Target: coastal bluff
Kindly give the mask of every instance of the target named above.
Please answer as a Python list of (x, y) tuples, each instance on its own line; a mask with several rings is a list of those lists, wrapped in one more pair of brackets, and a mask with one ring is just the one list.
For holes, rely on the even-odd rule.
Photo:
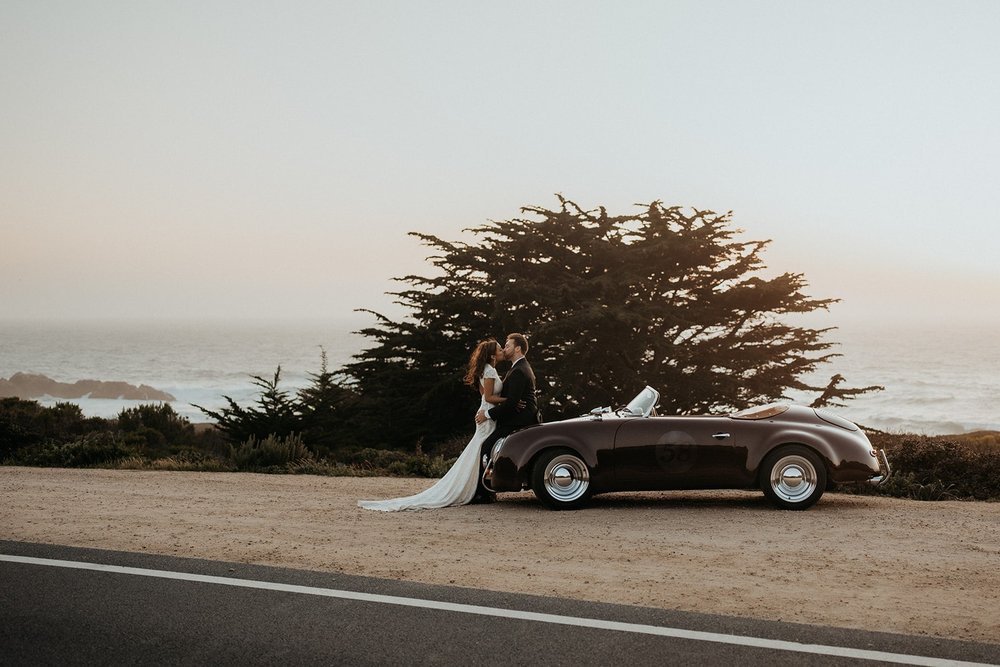
[(137, 386), (122, 381), (79, 380), (73, 383), (59, 382), (43, 375), (18, 372), (7, 379), (0, 378), (0, 398), (13, 397), (24, 399), (33, 399), (47, 396), (55, 398), (70, 399), (78, 399), (83, 398), (100, 399), (163, 401), (171, 402), (176, 400), (174, 396), (144, 384)]

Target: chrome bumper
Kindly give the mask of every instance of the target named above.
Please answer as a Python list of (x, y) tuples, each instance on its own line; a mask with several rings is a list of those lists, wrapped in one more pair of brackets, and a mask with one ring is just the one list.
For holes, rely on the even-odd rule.
[(492, 460), (488, 454), (484, 454), (482, 457), (482, 476), (481, 480), (484, 487), (489, 491), (495, 493), (491, 485), (493, 471)]
[(886, 482), (891, 475), (891, 468), (884, 449), (878, 449), (876, 458), (878, 459), (880, 474), (870, 479), (869, 483), (876, 485), (880, 485)]

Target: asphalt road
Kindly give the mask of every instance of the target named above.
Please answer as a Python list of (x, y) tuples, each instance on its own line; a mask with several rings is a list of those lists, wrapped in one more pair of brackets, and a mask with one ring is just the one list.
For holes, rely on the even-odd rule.
[(139, 554), (0, 541), (0, 662), (4, 665), (147, 664), (552, 665), (768, 665), (788, 661), (798, 665), (957, 664), (951, 661), (1000, 665), (1000, 644), (983, 644), (728, 617), (421, 584), (326, 573)]

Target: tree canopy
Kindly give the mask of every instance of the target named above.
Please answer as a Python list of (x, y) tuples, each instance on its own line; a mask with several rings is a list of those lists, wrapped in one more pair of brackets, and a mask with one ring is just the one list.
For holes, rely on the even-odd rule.
[(825, 330), (787, 324), (785, 316), (827, 308), (838, 299), (808, 297), (804, 275), (790, 272), (767, 278), (761, 254), (770, 241), (741, 241), (729, 215), (650, 202), (625, 215), (611, 215), (603, 206), (589, 211), (559, 195), (559, 208), (523, 207), (519, 217), (471, 228), (476, 242), (451, 242), (429, 234), (414, 233), (431, 251), (435, 275), (396, 278), (409, 287), (393, 294), (410, 315), (398, 321), (373, 312), (377, 323), (361, 332), (375, 343), (342, 369), (357, 399), (352, 405), (358, 424), (367, 424), (364, 435), (384, 444), (406, 447), (425, 439), (431, 443), (470, 430), (478, 395), (460, 383), (469, 354), (479, 340), (518, 331), (530, 337), (529, 357), (539, 381), (539, 403), (545, 421), (575, 416), (596, 406), (623, 403), (648, 383), (661, 391), (661, 412), (683, 414), (737, 409), (782, 398), (789, 389), (822, 392), (816, 405), (831, 404), (878, 387), (846, 388), (835, 374), (828, 386), (812, 386), (801, 379), (835, 357)]

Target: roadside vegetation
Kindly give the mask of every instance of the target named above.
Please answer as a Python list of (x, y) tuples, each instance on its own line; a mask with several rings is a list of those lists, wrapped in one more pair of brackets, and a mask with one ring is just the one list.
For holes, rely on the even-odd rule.
[[(251, 436), (241, 441), (231, 441), (221, 427), (204, 424), (195, 426), (176, 414), (169, 404), (143, 405), (122, 411), (116, 419), (85, 418), (77, 405), (65, 403), (45, 408), (35, 401), (7, 398), (0, 400), (0, 462), (5, 465), (180, 471), (244, 472), (341, 476), (392, 476), (438, 478), (445, 474), (465, 444), (465, 436), (450, 439), (427, 453), (420, 448), (408, 451), (367, 447), (317, 451), (300, 434)], [(851, 485), (838, 489), (844, 492), (883, 495), (920, 500), (969, 500), (1000, 501), (1000, 431), (934, 437), (868, 431), (873, 445), (886, 449), (894, 474), (884, 486)]]
[(33, 400), (3, 397), (0, 401), (0, 464), (47, 467), (107, 468), (149, 470), (285, 473), (345, 476), (405, 476), (442, 477), (458, 454), (453, 451), (457, 445), (444, 444), (431, 454), (418, 451), (408, 452), (367, 448), (340, 451), (336, 458), (322, 454), (306, 446), (300, 434), (252, 436), (233, 443), (220, 428), (207, 424), (194, 425), (176, 413), (169, 404), (150, 404), (124, 410), (114, 419), (84, 417), (78, 405), (67, 403), (46, 407)]
[(879, 487), (860, 486), (861, 492), (924, 500), (1000, 500), (1000, 432), (984, 431), (933, 437), (908, 434), (893, 434), (876, 431), (868, 433), (869, 439), (878, 448), (884, 448), (894, 473), (885, 484)]

